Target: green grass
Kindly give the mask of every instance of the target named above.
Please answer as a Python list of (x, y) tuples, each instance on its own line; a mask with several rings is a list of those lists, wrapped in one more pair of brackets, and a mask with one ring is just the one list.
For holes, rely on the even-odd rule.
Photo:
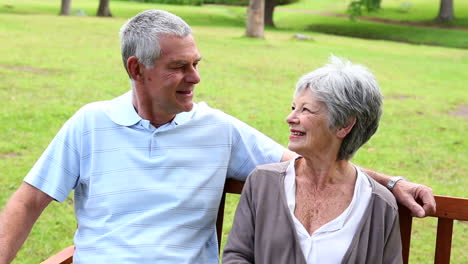
[[(316, 14), (306, 14), (294, 12), (295, 9), (311, 10), (315, 12), (324, 12), (340, 14), (346, 14), (346, 7), (350, 1), (308, 0), (304, 0), (284, 7), (281, 12), (277, 12), (274, 17), (276, 25), (280, 28), (291, 30), (305, 30), (309, 31), (371, 39), (391, 40), (416, 44), (422, 44), (443, 46), (468, 49), (468, 12), (468, 1), (457, 1), (454, 8), (456, 20), (447, 23), (443, 23), (444, 25), (461, 27), (467, 28), (465, 30), (457, 29), (431, 28), (370, 22), (361, 20), (352, 21), (345, 17), (326, 17)], [(365, 13), (362, 16), (387, 19), (405, 22), (414, 22), (432, 25), (439, 25), (433, 20), (437, 15), (439, 4), (439, 0), (416, 0), (412, 1), (396, 0), (386, 0), (382, 2), (382, 8), (375, 12)], [(404, 8), (405, 3), (411, 3), (411, 8)]]
[(317, 32), (361, 38), (383, 40), (390, 40), (400, 42), (406, 42), (419, 45), (423, 44), (430, 45), (443, 46), (459, 48), (468, 48), (468, 31), (448, 29), (438, 29), (378, 23), (363, 21), (351, 21), (347, 18), (331, 17), (326, 17), (318, 15), (308, 14), (296, 14), (292, 15), (285, 12), (281, 12), (276, 15), (277, 23), (280, 28), (290, 30), (310, 31), (307, 34), (312, 36)]
[[(351, 38), (314, 33), (314, 41), (297, 41), (291, 37), (296, 33), (310, 34), (303, 30), (267, 30), (265, 40), (243, 38), (243, 9), (218, 7), (191, 7), (152, 5), (111, 1), (111, 9), (117, 18), (75, 17), (58, 17), (58, 1), (47, 0), (18, 2), (6, 1), (15, 8), (0, 7), (0, 37), (4, 40), (0, 46), (0, 99), (2, 103), (0, 118), (3, 124), (0, 128), (0, 208), (3, 206), (63, 123), (82, 105), (92, 101), (109, 99), (128, 90), (129, 85), (119, 54), (118, 30), (127, 18), (146, 8), (163, 8), (180, 15), (193, 25), (200, 51), (204, 58), (200, 66), (202, 81), (196, 88), (196, 101), (203, 101), (245, 121), (284, 145), (287, 141), (288, 132), (284, 119), (289, 111), (293, 86), (301, 75), (322, 65), (331, 53), (368, 66), (378, 78), (385, 97), (384, 113), (378, 133), (359, 152), (353, 161), (357, 164), (390, 174), (403, 175), (417, 182), (431, 186), (437, 194), (466, 197), (468, 162), (466, 135), (468, 123), (466, 118), (450, 114), (462, 105), (468, 105), (466, 83), (468, 68), (468, 54), (466, 50)], [(62, 204), (54, 203), (44, 212), (14, 263), (36, 263), (72, 243), (72, 234), (76, 227), (71, 199)], [(430, 263), (435, 224), (432, 220), (424, 219), (416, 222), (410, 263)], [(467, 263), (467, 250), (468, 228), (466, 223), (456, 222), (452, 263)], [(96, 1), (74, 1), (75, 8), (83, 8), (91, 15), (97, 7)], [(228, 197), (227, 213), (233, 215), (237, 197)], [(228, 232), (233, 217), (226, 217), (224, 233)]]
[[(382, 0), (380, 9), (375, 12), (366, 13), (362, 14), (365, 16), (390, 19), (400, 21), (404, 21), (419, 22), (431, 24), (439, 24), (433, 20), (438, 16), (440, 1), (438, 0)], [(347, 6), (350, 1), (308, 0), (302, 0), (298, 2), (284, 7), (286, 8), (312, 10), (320, 12), (328, 12), (341, 14), (345, 14)], [(468, 1), (456, 1), (454, 4), (454, 15), (456, 19), (452, 22), (444, 23), (446, 25), (468, 27)]]
[[(352, 21), (345, 17), (336, 17), (330, 16), (326, 17), (316, 14), (307, 14), (294, 12), (294, 9), (298, 9), (311, 10), (315, 12), (325, 12), (341, 14), (345, 14), (348, 1), (308, 0), (304, 0), (284, 7), (281, 12), (275, 13), (275, 22), (278, 27), (290, 30), (305, 30), (309, 31), (371, 39), (377, 39), (398, 41), (416, 44), (423, 44), (462, 48), (468, 48), (468, 30), (419, 27), (371, 22), (360, 20)], [(435, 25), (434, 19), (437, 15), (439, 5), (439, 1), (432, 1), (429, 3), (425, 0), (419, 0), (411, 1), (412, 7), (404, 12), (400, 5), (409, 1), (395, 0), (382, 1), (382, 8), (376, 12), (366, 13), (363, 16), (388, 19), (400, 21), (416, 22)], [(455, 11), (456, 21), (444, 24), (455, 26), (468, 28), (468, 1), (460, 1), (455, 4)]]
[[(312, 34), (317, 32), (371, 39), (391, 40), (410, 43), (452, 47), (468, 49), (468, 30), (461, 30), (416, 27), (361, 21), (352, 21), (345, 17), (330, 17), (313, 14), (307, 14), (292, 12), (291, 9), (303, 9), (324, 12), (345, 13), (348, 1), (304, 0), (300, 2), (286, 6), (276, 11), (274, 19), (278, 30), (294, 31), (302, 31)], [(193, 25), (217, 27), (233, 26), (238, 27), (245, 27), (246, 8), (242, 7), (211, 6), (199, 7), (164, 5), (156, 5), (162, 8), (175, 13), (183, 17)], [(403, 14), (400, 7), (403, 1), (389, 0), (383, 2), (381, 10), (365, 15), (367, 16), (428, 23), (434, 23), (430, 20), (437, 15), (438, 3), (427, 3), (423, 0), (412, 1), (412, 7)], [(49, 14), (53, 15), (59, 13), (59, 5), (56, 1), (48, 0), (27, 0), (19, 2), (12, 0), (4, 0), (5, 4), (0, 5), (0, 13), (25, 14)], [(111, 1), (111, 10), (115, 18), (127, 18), (144, 9), (155, 8), (154, 4), (141, 3), (124, 1)], [(449, 24), (456, 26), (463, 26), (468, 27), (468, 2), (457, 3), (455, 8), (457, 20)], [(96, 13), (97, 5), (96, 1), (91, 0), (73, 1), (72, 14), (76, 14), (77, 10), (82, 10), (87, 14), (92, 16)]]

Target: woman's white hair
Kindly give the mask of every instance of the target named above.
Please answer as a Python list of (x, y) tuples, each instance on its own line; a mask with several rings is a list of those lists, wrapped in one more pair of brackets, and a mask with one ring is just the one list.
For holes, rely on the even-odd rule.
[(338, 154), (337, 160), (349, 160), (363, 144), (365, 144), (376, 131), (382, 114), (382, 96), (377, 81), (368, 69), (360, 65), (353, 64), (349, 61), (342, 59), (332, 55), (329, 59), (329, 63), (324, 66), (305, 75), (300, 78), (296, 86), (294, 96), (298, 96), (306, 89), (310, 89), (315, 99), (325, 104), (328, 112), (328, 120), (330, 129), (336, 129), (345, 127), (355, 118), (356, 122), (353, 128), (343, 141)]

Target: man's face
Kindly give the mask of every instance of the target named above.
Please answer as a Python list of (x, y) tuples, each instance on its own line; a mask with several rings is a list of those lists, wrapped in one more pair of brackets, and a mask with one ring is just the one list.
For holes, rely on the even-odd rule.
[(200, 77), (197, 68), (198, 62), (202, 59), (192, 36), (180, 37), (167, 35), (160, 38), (161, 55), (156, 60), (153, 68), (142, 68), (141, 73), (142, 77), (139, 96), (144, 98), (137, 99), (144, 104), (151, 104), (152, 112), (161, 116), (173, 116), (178, 113), (191, 110), (193, 106), (193, 97), (195, 85), (200, 82)]

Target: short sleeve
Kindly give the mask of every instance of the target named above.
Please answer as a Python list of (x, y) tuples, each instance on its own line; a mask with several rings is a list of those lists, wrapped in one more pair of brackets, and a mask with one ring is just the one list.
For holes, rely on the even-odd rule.
[(23, 180), (27, 183), (37, 188), (50, 196), (59, 202), (63, 202), (67, 197), (71, 191), (76, 185), (80, 175), (81, 129), (80, 125), (82, 118), (80, 110), (75, 115), (66, 122), (60, 130), (35, 164)]
[(256, 166), (271, 163), (280, 162), (282, 156), (285, 150), (285, 148), (270, 138), (236, 118), (229, 116), (231, 123), (231, 139), (232, 141), (231, 156), (228, 169), (228, 178), (233, 178), (239, 180), (245, 181), (246, 177), (253, 171)]

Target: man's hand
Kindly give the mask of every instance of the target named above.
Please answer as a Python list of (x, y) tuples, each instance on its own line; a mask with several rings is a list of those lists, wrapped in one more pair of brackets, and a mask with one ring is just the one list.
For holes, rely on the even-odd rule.
[(410, 210), (412, 215), (416, 217), (424, 217), (435, 213), (436, 209), (436, 205), (432, 189), (426, 186), (414, 183), (409, 182), (404, 180), (399, 180), (396, 184), (393, 190), (393, 193), (398, 202), (406, 207)]

